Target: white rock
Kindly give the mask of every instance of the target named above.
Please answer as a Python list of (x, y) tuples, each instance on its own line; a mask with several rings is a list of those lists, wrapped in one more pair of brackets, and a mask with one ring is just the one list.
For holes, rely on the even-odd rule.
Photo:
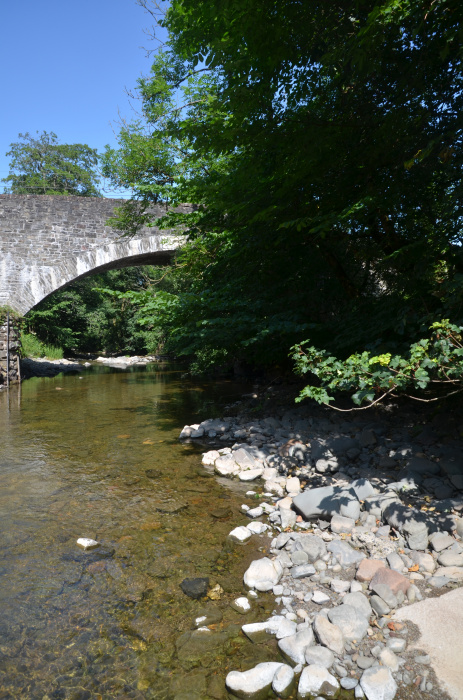
[(320, 614), (315, 617), (313, 628), (317, 638), (321, 644), (337, 654), (344, 654), (344, 637), (340, 628), (330, 622), (324, 614)]
[(283, 530), (294, 527), (296, 522), (297, 516), (295, 512), (289, 509), (285, 508), (280, 508), (281, 526)]
[(312, 646), (307, 648), (305, 653), (306, 661), (308, 665), (315, 665), (322, 666), (326, 668), (330, 668), (334, 664), (335, 658), (333, 652), (326, 647), (322, 646)]
[(322, 605), (326, 603), (330, 602), (330, 597), (322, 591), (317, 590), (313, 592), (312, 599), (313, 602), (319, 605)]
[(282, 665), (275, 675), (272, 684), (272, 688), (277, 697), (282, 698), (286, 698), (291, 692), (295, 676), (293, 669), (287, 665)]
[(283, 571), (281, 564), (277, 561), (272, 561), (266, 557), (262, 559), (253, 561), (247, 570), (244, 575), (244, 582), (247, 587), (262, 591), (268, 591), (278, 584), (281, 578)]
[(350, 518), (336, 514), (331, 518), (330, 526), (332, 532), (337, 533), (351, 533), (355, 525), (355, 521), (351, 518)]
[(264, 512), (268, 514), (273, 513), (276, 509), (276, 507), (272, 504), (267, 503), (262, 501), (261, 506)]
[(286, 636), (290, 636), (296, 633), (296, 624), (287, 620), (283, 615), (274, 615), (265, 622), (244, 624), (242, 628), (243, 633), (252, 641), (258, 641), (264, 639), (267, 634), (271, 634), (276, 636), (280, 639)]
[(397, 657), (393, 651), (389, 648), (384, 648), (379, 655), (379, 659), (383, 665), (391, 669), (392, 673), (398, 671), (399, 667), (399, 661)]
[(238, 476), (239, 480), (245, 482), (252, 481), (262, 476), (263, 468), (257, 468), (255, 469), (250, 469), (239, 472)]
[(295, 621), (284, 617), (278, 624), (276, 632), (276, 639), (283, 639), (291, 636), (297, 634), (297, 625)]
[(293, 494), (297, 494), (301, 491), (300, 481), (298, 477), (290, 477), (286, 479), (286, 482), (285, 487), (287, 492)]
[(239, 698), (247, 699), (251, 699), (256, 696), (261, 697), (265, 692), (270, 690), (275, 675), (283, 664), (276, 662), (266, 662), (258, 664), (254, 668), (244, 672), (234, 671), (230, 672), (227, 676), (225, 682), (227, 689)]
[(350, 585), (351, 585), (350, 581), (346, 581), (339, 579), (332, 579), (330, 583), (330, 586), (332, 590), (339, 594), (344, 593), (345, 593), (350, 589)]
[(351, 583), (350, 588), (350, 592), (354, 593), (355, 592), (362, 592), (363, 590), (363, 588), (361, 582), (354, 580)]
[(202, 464), (207, 466), (211, 466), (214, 465), (216, 460), (220, 458), (220, 453), (214, 449), (203, 454), (202, 459)]
[(390, 669), (383, 666), (374, 666), (365, 670), (360, 680), (360, 685), (368, 700), (393, 700), (397, 691), (397, 685), (391, 673)]
[(179, 439), (185, 439), (190, 437), (192, 432), (193, 432), (193, 426), (189, 427), (191, 426), (186, 425), (182, 430), (179, 436)]
[(245, 613), (250, 611), (251, 610), (251, 606), (249, 601), (248, 598), (244, 597), (239, 597), (233, 601), (232, 606), (234, 609), (241, 613)]
[(203, 437), (205, 433), (204, 428), (200, 427), (197, 429), (192, 431), (190, 435), (191, 438), (199, 438)]
[(78, 538), (77, 540), (77, 544), (85, 550), (91, 549), (95, 548), (99, 546), (99, 542), (93, 539), (89, 538)]
[(266, 531), (269, 527), (268, 525), (259, 521), (255, 521), (250, 523), (247, 527), (247, 529), (251, 531), (254, 534), (261, 534)]
[(278, 646), (283, 656), (296, 665), (296, 664), (305, 664), (305, 654), (307, 647), (314, 645), (314, 636), (311, 626), (293, 635), (283, 638), (278, 642)]
[(334, 676), (323, 666), (311, 665), (304, 668), (300, 677), (298, 689), (298, 699), (312, 698), (320, 693), (323, 687), (323, 697), (333, 697), (338, 691), (340, 687), (338, 682)]
[(260, 517), (264, 514), (264, 510), (262, 506), (258, 506), (252, 509), (248, 509), (245, 514), (252, 519)]
[(239, 526), (234, 529), (229, 533), (229, 537), (238, 543), (243, 544), (249, 540), (253, 533), (248, 527), (243, 526)]
[(234, 460), (232, 454), (225, 454), (216, 459), (214, 468), (215, 472), (222, 476), (231, 476), (235, 475), (239, 473), (240, 469)]
[(368, 618), (355, 607), (348, 604), (343, 605), (333, 608), (328, 611), (328, 618), (333, 624), (340, 628), (345, 639), (349, 641), (360, 641), (367, 633), (369, 626)]
[(264, 485), (265, 489), (265, 491), (269, 492), (278, 496), (282, 496), (284, 495), (284, 491), (282, 486), (277, 482), (273, 480), (267, 480)]

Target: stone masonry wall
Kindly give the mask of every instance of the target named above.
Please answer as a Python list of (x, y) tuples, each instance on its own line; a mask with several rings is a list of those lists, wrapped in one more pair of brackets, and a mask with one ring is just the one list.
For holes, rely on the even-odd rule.
[[(106, 225), (107, 220), (114, 214), (115, 208), (123, 204), (123, 200), (46, 195), (0, 195), (0, 306), (8, 306), (23, 314), (49, 294), (79, 277), (86, 276), (94, 271), (140, 264), (167, 264), (180, 242), (178, 233), (171, 230), (161, 231), (155, 227), (142, 229), (135, 238), (124, 238), (119, 230)], [(166, 211), (165, 205), (158, 205), (152, 208), (153, 216), (162, 216)], [(191, 211), (191, 205), (184, 205), (179, 208), (183, 211)]]
[(9, 368), (9, 378), (10, 384), (20, 381), (20, 331), (16, 324), (10, 320), (9, 337), (9, 367), (7, 367), (7, 344), (8, 332), (6, 319), (1, 318), (0, 321), (0, 387), (7, 385), (7, 372)]

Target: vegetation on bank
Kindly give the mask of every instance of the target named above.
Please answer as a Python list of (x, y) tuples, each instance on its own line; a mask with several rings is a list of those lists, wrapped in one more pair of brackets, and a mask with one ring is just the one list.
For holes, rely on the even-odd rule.
[(31, 333), (21, 333), (21, 341), (22, 357), (34, 358), (61, 359), (64, 357), (63, 349), (52, 345), (48, 345), (44, 343), (35, 335)]
[(433, 392), (448, 376), (453, 388), (461, 384), (462, 258), (462, 8), (455, 0), (415, 2), (391, 0), (330, 3), (246, 0), (225, 5), (219, 1), (172, 0), (163, 16), (158, 5), (150, 5), (157, 21), (169, 31), (169, 41), (155, 53), (151, 74), (139, 81), (140, 118), (121, 127), (118, 150), (107, 149), (103, 162), (104, 172), (116, 185), (134, 188), (136, 200), (121, 209), (117, 223), (132, 232), (148, 220), (151, 202), (194, 202), (199, 208), (190, 215), (169, 214), (162, 223), (188, 227), (190, 240), (179, 256), (176, 274), (189, 275), (189, 288), (173, 296), (155, 296), (155, 310), (164, 315), (169, 341), (178, 353), (194, 355), (202, 366), (239, 360), (261, 367), (287, 363), (288, 350), (310, 337), (303, 349), (290, 351), (299, 371), (309, 372), (314, 380), (303, 394), (326, 403), (338, 391), (350, 391), (358, 403), (368, 404), (389, 393)]

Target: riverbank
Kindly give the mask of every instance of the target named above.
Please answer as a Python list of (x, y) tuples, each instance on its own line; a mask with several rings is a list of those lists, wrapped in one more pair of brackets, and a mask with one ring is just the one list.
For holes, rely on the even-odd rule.
[(122, 356), (108, 357), (100, 356), (92, 358), (92, 362), (82, 359), (55, 359), (31, 357), (21, 359), (21, 374), (23, 379), (27, 379), (33, 377), (53, 377), (61, 373), (78, 372), (91, 366), (93, 362), (107, 366), (122, 369), (132, 366), (142, 366), (163, 359), (153, 355), (148, 356)]
[[(251, 609), (255, 596), (269, 591), (274, 597), (273, 615), (259, 624), (243, 625), (241, 632), (257, 644), (271, 635), (279, 641), (275, 662), (236, 668), (227, 675), (226, 686), (233, 697), (259, 698), (272, 689), (277, 697), (332, 697), (343, 689), (353, 697), (388, 700), (395, 698), (461, 698), (461, 645), (445, 645), (457, 628), (436, 612), (435, 645), (427, 643), (426, 653), (421, 652), (416, 627), (407, 620), (407, 614), (416, 621), (416, 609), (434, 598), (444, 611), (448, 596), (461, 596), (450, 604), (461, 614), (463, 570), (463, 469), (459, 415), (407, 407), (406, 412), (387, 409), (339, 414), (314, 405), (291, 406), (287, 401), (288, 389), (264, 391), (256, 387), (255, 393), (228, 408), (231, 415), (184, 427), (180, 436), (183, 442), (206, 442), (210, 449), (203, 454), (203, 468), (222, 477), (248, 482), (247, 502), (242, 504), (243, 524), (230, 533), (230, 538), (243, 543), (259, 532), (269, 555), (254, 561), (244, 574), (244, 595), (234, 603)], [(272, 406), (272, 413), (265, 414), (265, 404)]]

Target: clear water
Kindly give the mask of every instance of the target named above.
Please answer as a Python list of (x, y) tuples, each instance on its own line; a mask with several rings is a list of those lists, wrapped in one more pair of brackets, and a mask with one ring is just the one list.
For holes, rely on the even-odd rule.
[[(275, 649), (270, 645), (250, 645), (239, 632), (243, 619), (228, 606), (231, 599), (242, 592), (242, 574), (262, 540), (241, 548), (227, 543), (227, 533), (244, 519), (238, 510), (249, 487), (216, 478), (201, 466), (202, 445), (183, 445), (177, 439), (182, 426), (220, 413), (223, 405), (247, 389), (227, 382), (199, 386), (182, 379), (181, 370), (150, 367), (122, 372), (99, 367), (77, 375), (28, 380), (19, 388), (0, 393), (0, 698), (55, 700), (150, 698), (200, 699), (225, 697), (223, 681), (228, 667), (247, 668), (259, 661), (275, 659)], [(193, 619), (205, 605), (184, 595), (179, 586), (184, 577), (209, 576), (211, 586), (219, 582), (224, 591), (220, 599), (208, 604), (223, 615), (205, 642), (190, 636)], [(85, 553), (75, 544), (78, 537), (91, 537), (101, 542), (101, 548)], [(269, 603), (264, 600), (255, 606), (255, 615), (261, 618)]]

